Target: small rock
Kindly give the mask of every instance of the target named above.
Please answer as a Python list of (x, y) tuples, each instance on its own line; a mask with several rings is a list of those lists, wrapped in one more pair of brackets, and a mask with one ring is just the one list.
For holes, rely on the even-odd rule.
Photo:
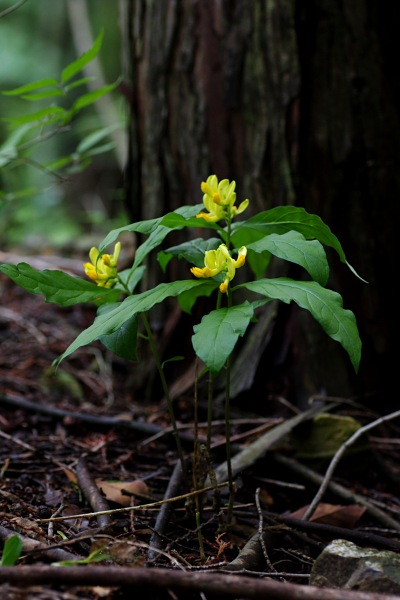
[(388, 551), (382, 551), (372, 548), (359, 547), (351, 542), (339, 539), (331, 542), (323, 551), (315, 561), (311, 573), (310, 584), (320, 587), (340, 588), (370, 592), (400, 594), (400, 554)]

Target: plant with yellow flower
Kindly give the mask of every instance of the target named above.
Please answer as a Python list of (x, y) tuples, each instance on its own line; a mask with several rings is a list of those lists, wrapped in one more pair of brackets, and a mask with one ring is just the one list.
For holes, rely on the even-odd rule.
[[(99, 339), (111, 351), (129, 360), (137, 360), (136, 349), (139, 315), (153, 351), (168, 402), (182, 467), (185, 463), (161, 362), (157, 354), (147, 316), (154, 306), (169, 298), (176, 297), (182, 310), (189, 314), (198, 298), (216, 293), (216, 307), (194, 326), (192, 343), (195, 355), (204, 363), (212, 384), (213, 378), (225, 369), (228, 472), (230, 463), (229, 424), (230, 373), (231, 357), (239, 338), (244, 336), (255, 316), (255, 311), (274, 299), (287, 303), (294, 302), (310, 312), (330, 337), (340, 343), (348, 354), (353, 366), (357, 372), (361, 355), (361, 343), (354, 314), (343, 308), (342, 296), (327, 288), (329, 267), (324, 247), (331, 247), (358, 278), (357, 273), (349, 264), (339, 241), (326, 224), (316, 215), (309, 214), (302, 207), (286, 206), (276, 207), (243, 219), (242, 215), (249, 205), (248, 199), (236, 204), (236, 183), (227, 179), (220, 180), (214, 173), (201, 183), (203, 204), (183, 206), (159, 218), (133, 223), (110, 232), (97, 248), (90, 249), (90, 262), (85, 263), (84, 270), (89, 280), (73, 277), (61, 271), (37, 271), (26, 263), (0, 265), (0, 270), (28, 291), (44, 294), (47, 301), (64, 306), (91, 301), (99, 304), (97, 317), (92, 325), (79, 334), (56, 362), (64, 360), (80, 347)], [(164, 271), (172, 258), (186, 260), (194, 277), (160, 284), (151, 289), (135, 290), (143, 278), (145, 257), (157, 249), (158, 262)], [(121, 248), (118, 238), (122, 232), (139, 232), (146, 239), (137, 249), (132, 264), (126, 269), (118, 270), (118, 261)], [(288, 278), (269, 278), (266, 273), (272, 256), (291, 262), (303, 268), (307, 277), (298, 281)], [(170, 232), (184, 228), (205, 229), (207, 235), (164, 249), (164, 241)], [(237, 270), (245, 266), (247, 278), (234, 286)], [(209, 419), (211, 425), (212, 403), (212, 385), (209, 385)], [(113, 253), (105, 253), (106, 247), (116, 242)], [(240, 290), (240, 301), (235, 303), (235, 293)], [(230, 471), (230, 488), (233, 493), (233, 483)], [(248, 299), (243, 300), (243, 292), (248, 293)], [(99, 286), (103, 290), (99, 299)]]

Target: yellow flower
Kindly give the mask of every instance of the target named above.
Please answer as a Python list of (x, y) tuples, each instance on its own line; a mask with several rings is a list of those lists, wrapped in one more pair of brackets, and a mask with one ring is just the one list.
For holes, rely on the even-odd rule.
[(121, 247), (121, 243), (117, 242), (114, 249), (114, 253), (112, 255), (108, 254), (102, 254), (100, 257), (100, 252), (96, 247), (92, 247), (89, 253), (89, 255), (91, 262), (84, 263), (84, 268), (86, 275), (96, 283), (100, 287), (111, 288), (115, 283), (115, 279), (117, 276), (117, 264)]
[(206, 251), (204, 260), (205, 268), (192, 267), (191, 271), (197, 278), (204, 278), (213, 277), (220, 273), (224, 273), (225, 277), (219, 288), (222, 293), (226, 293), (228, 288), (229, 282), (234, 278), (236, 269), (244, 265), (247, 252), (247, 248), (243, 246), (239, 249), (238, 256), (236, 260), (232, 258), (226, 245), (222, 244), (217, 248), (219, 249)]
[(209, 222), (216, 222), (220, 220), (227, 220), (243, 212), (247, 207), (249, 203), (248, 199), (244, 200), (238, 207), (235, 206), (236, 196), (235, 188), (236, 184), (235, 180), (231, 182), (227, 179), (223, 179), (219, 183), (216, 175), (212, 175), (207, 178), (207, 181), (201, 183), (201, 189), (203, 193), (203, 204), (209, 213), (201, 212), (195, 216), (202, 218)]

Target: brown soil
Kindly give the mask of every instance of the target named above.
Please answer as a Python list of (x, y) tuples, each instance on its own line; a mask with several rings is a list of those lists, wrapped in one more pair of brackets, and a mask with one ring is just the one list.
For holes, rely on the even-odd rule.
[[(52, 363), (94, 318), (94, 308), (80, 306), (64, 309), (43, 302), (42, 297), (24, 292), (5, 277), (0, 277), (0, 343), (0, 548), (11, 534), (17, 533), (24, 541), (24, 550), (14, 569), (21, 572), (19, 586), (9, 580), (1, 585), (2, 598), (112, 598), (131, 597), (122, 575), (128, 569), (152, 569), (155, 578), (166, 569), (181, 572), (205, 573), (226, 572), (238, 556), (243, 557), (240, 573), (258, 579), (270, 575), (273, 581), (307, 587), (309, 574), (316, 557), (330, 540), (341, 536), (362, 544), (400, 549), (400, 530), (389, 526), (399, 511), (399, 431), (390, 420), (370, 432), (369, 445), (342, 460), (333, 478), (351, 493), (360, 494), (389, 517), (387, 524), (370, 511), (327, 490), (317, 519), (305, 523), (297, 511), (312, 502), (318, 487), (294, 467), (297, 463), (324, 475), (330, 460), (298, 458), (286, 440), (235, 476), (236, 492), (231, 526), (227, 526), (228, 488), (220, 488), (220, 506), (215, 505), (216, 493), (203, 494), (200, 505), (186, 497), (172, 501), (162, 522), (160, 505), (129, 511), (134, 506), (159, 502), (167, 495), (174, 498), (193, 490), (192, 463), (188, 460), (189, 483), (177, 477), (177, 453), (164, 398), (155, 398), (157, 387), (136, 388), (144, 367), (115, 359), (99, 343), (83, 349), (64, 362), (55, 375), (51, 369)], [(270, 414), (246, 413), (244, 401), (232, 411), (232, 433), (235, 453), (254, 442), (268, 429), (291, 418), (298, 410), (278, 395), (270, 401)], [(88, 575), (87, 583), (53, 581), (46, 571), (34, 584), (24, 568), (45, 567), (69, 558), (79, 561), (102, 548), (107, 557), (94, 564), (110, 571), (110, 584), (95, 585)], [(193, 445), (193, 387), (187, 384), (190, 368), (183, 374), (177, 370), (174, 402), (177, 419), (185, 435), (181, 438), (185, 453), (191, 457)], [(191, 591), (170, 587), (156, 591), (149, 582), (141, 585), (149, 598), (216, 598), (224, 596), (218, 588), (201, 597), (201, 587)], [(380, 416), (346, 400), (334, 409), (337, 414), (351, 415), (365, 425)], [(214, 426), (211, 462), (215, 467), (225, 460), (224, 419)], [(99, 511), (102, 507), (115, 512), (87, 517), (75, 516)], [(242, 550), (251, 539), (256, 552), (249, 556)], [(291, 466), (278, 461), (280, 456), (297, 460)], [(207, 458), (199, 459), (201, 472), (207, 473)], [(81, 565), (83, 576), (95, 567)], [(205, 419), (205, 408), (200, 404), (200, 422)], [(202, 425), (198, 433), (204, 438), (207, 430)], [(47, 521), (56, 515), (64, 520)], [(202, 511), (196, 522), (196, 510)]]

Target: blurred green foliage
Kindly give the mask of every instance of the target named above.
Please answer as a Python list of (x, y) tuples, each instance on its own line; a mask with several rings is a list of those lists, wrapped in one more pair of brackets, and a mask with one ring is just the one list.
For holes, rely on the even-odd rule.
[[(65, 0), (36, 2), (29, 0), (21, 6), (0, 18), (0, 49), (2, 60), (0, 71), (0, 233), (2, 249), (18, 246), (39, 250), (44, 247), (65, 245), (87, 235), (101, 239), (110, 226), (121, 226), (126, 222), (122, 199), (121, 154), (124, 150), (124, 100), (118, 89), (117, 83), (121, 76), (121, 38), (119, 26), (118, 3), (103, 0)], [(97, 38), (98, 47), (90, 58), (99, 61), (106, 85), (81, 70), (89, 65), (79, 65), (79, 58), (91, 46), (76, 48), (81, 26), (91, 31), (93, 44)], [(111, 115), (98, 103), (102, 88), (106, 87)], [(14, 4), (11, 0), (0, 0), (0, 14)], [(42, 80), (54, 80), (48, 85), (37, 85), (24, 90), (23, 86)], [(80, 23), (70, 17), (74, 8), (82, 9)], [(50, 109), (54, 104), (58, 107), (52, 123)], [(31, 114), (41, 112), (36, 124)], [(67, 65), (75, 65), (70, 72)], [(69, 111), (75, 106), (74, 114)]]

